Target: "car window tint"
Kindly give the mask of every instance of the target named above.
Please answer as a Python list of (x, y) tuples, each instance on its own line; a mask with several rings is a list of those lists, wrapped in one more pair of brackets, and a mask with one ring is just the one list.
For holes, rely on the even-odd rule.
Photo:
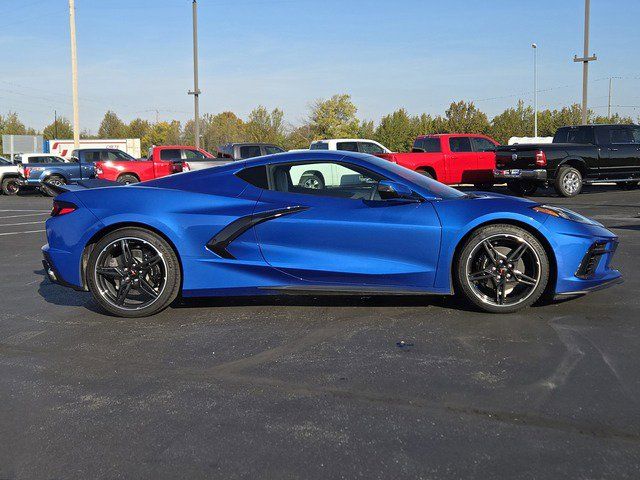
[(196, 150), (187, 149), (183, 150), (186, 159), (190, 161), (198, 161), (207, 159), (207, 158), (203, 153)]
[(310, 150), (328, 150), (329, 148), (328, 143), (326, 142), (313, 142), (310, 146)]
[(451, 152), (472, 152), (471, 142), (469, 137), (450, 137), (449, 142)]
[(566, 143), (585, 144), (590, 144), (594, 143), (593, 130), (592, 128), (587, 127), (585, 128), (573, 128), (567, 129)]
[(356, 142), (337, 142), (336, 146), (337, 150), (347, 151), (358, 152), (358, 143)]
[(281, 192), (315, 195), (351, 199), (379, 199), (377, 192), (377, 184), (383, 177), (362, 167), (353, 165), (334, 162), (306, 162), (276, 165), (271, 168), (272, 189)]
[(181, 159), (181, 150), (179, 149), (163, 149), (160, 153), (160, 159), (163, 160), (168, 161), (172, 161)]
[(475, 152), (490, 152), (496, 149), (494, 144), (488, 140), (484, 138), (478, 137), (472, 137), (472, 144)]
[(417, 151), (423, 151), (429, 153), (437, 153), (441, 152), (441, 143), (440, 138), (436, 137), (425, 137), (416, 139), (413, 146), (413, 149), (417, 149)]
[(251, 167), (243, 170), (237, 173), (236, 175), (243, 180), (252, 185), (262, 189), (268, 189), (268, 181), (266, 169), (267, 168), (264, 165), (253, 167)]
[(379, 146), (373, 143), (369, 142), (361, 142), (360, 145), (360, 152), (370, 154), (379, 154), (384, 153), (384, 150)]
[(240, 147), (240, 158), (243, 159), (252, 158), (261, 156), (261, 154), (260, 147), (256, 145), (245, 145)]
[(270, 146), (268, 145), (264, 147), (265, 149), (265, 153), (269, 155), (271, 154), (275, 154), (284, 152), (284, 150), (279, 147), (275, 146)]
[(64, 160), (58, 157), (52, 156), (51, 156), (47, 158), (49, 158), (51, 163), (64, 163)]

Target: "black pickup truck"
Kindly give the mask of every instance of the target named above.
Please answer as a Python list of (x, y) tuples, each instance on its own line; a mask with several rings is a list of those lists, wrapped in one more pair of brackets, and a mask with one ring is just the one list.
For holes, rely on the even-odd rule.
[(551, 144), (524, 144), (498, 147), (496, 151), (496, 167), (493, 178), (506, 180), (510, 190), (521, 195), (532, 194), (540, 185), (552, 185), (558, 194), (565, 197), (571, 197), (579, 194), (584, 184), (601, 183), (615, 183), (622, 188), (636, 188), (640, 181), (640, 125), (585, 125), (558, 128)]

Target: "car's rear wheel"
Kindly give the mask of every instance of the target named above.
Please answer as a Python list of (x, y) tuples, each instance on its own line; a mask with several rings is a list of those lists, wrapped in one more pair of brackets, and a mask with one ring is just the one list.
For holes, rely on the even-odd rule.
[(159, 235), (151, 231), (136, 227), (119, 229), (107, 235), (97, 242), (89, 257), (86, 274), (88, 288), (96, 301), (103, 309), (117, 316), (134, 318), (152, 315), (161, 311), (171, 304), (178, 295), (181, 282), (181, 274), (177, 256), (170, 244)]
[(50, 197), (54, 197), (59, 193), (53, 187), (57, 187), (62, 186), (66, 184), (66, 180), (62, 176), (58, 175), (52, 175), (52, 176), (43, 181), (40, 190), (46, 195)]
[(130, 184), (139, 183), (140, 180), (134, 175), (130, 174), (122, 174), (124, 175), (120, 175), (117, 179), (117, 182), (127, 185)]
[(325, 185), (324, 176), (319, 172), (310, 171), (303, 173), (299, 181), (299, 186), (308, 189), (324, 189)]
[(431, 172), (423, 170), (415, 170), (422, 175), (423, 175), (428, 178), (433, 179), (434, 179), (434, 175)]
[(19, 180), (17, 177), (7, 177), (2, 180), (2, 193), (9, 196), (16, 195), (19, 191), (20, 187)]
[(546, 251), (538, 239), (527, 231), (517, 226), (505, 224), (496, 224), (482, 227), (473, 233), (463, 246), (455, 266), (455, 278), (458, 289), (469, 302), (484, 311), (495, 313), (507, 313), (516, 311), (529, 306), (539, 299), (546, 287), (549, 279), (549, 261)]
[(576, 168), (569, 166), (564, 166), (559, 169), (556, 177), (554, 186), (556, 191), (560, 196), (567, 197), (572, 197), (577, 195), (582, 191), (583, 183), (582, 174)]

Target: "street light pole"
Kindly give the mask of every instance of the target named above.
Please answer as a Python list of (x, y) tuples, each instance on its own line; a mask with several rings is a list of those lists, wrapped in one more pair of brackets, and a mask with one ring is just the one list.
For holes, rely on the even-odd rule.
[(585, 0), (585, 13), (584, 36), (584, 50), (582, 58), (578, 58), (576, 54), (574, 57), (574, 62), (583, 62), (583, 84), (582, 107), (582, 123), (586, 125), (587, 121), (588, 77), (588, 62), (598, 60), (596, 55), (589, 57), (589, 31), (590, 9), (590, 0)]
[(198, 86), (198, 49), (197, 26), (197, 0), (193, 0), (192, 4), (193, 20), (193, 46), (194, 68), (194, 90), (187, 92), (191, 95), (194, 95), (194, 125), (195, 145), (196, 149), (200, 147), (199, 104), (199, 96), (201, 92)]
[(74, 0), (69, 0), (69, 11), (70, 31), (71, 49), (72, 83), (73, 120), (73, 132), (74, 148), (79, 149), (79, 118), (78, 95), (77, 63), (76, 37), (75, 14), (75, 4)]
[(532, 43), (533, 54), (534, 76), (534, 137), (538, 138), (538, 117), (537, 94), (537, 43)]

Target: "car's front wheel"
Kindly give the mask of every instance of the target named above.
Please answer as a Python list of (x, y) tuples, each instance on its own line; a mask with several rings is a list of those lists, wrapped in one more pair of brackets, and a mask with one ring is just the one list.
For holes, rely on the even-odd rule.
[(540, 241), (532, 234), (517, 226), (505, 224), (496, 224), (482, 227), (473, 233), (463, 246), (454, 269), (456, 284), (459, 291), (469, 302), (484, 311), (495, 313), (507, 313), (516, 311), (531, 305), (540, 298), (548, 283), (550, 270), (548, 256)]
[(123, 184), (128, 185), (130, 184), (139, 183), (140, 180), (134, 175), (130, 174), (122, 174), (124, 175), (120, 175), (117, 179), (117, 182)]
[(2, 184), (1, 186), (3, 194), (10, 196), (15, 195), (19, 192), (20, 186), (19, 179), (16, 177), (7, 177), (2, 180)]
[(181, 281), (181, 272), (177, 256), (170, 244), (158, 234), (142, 228), (123, 228), (110, 233), (97, 242), (89, 257), (86, 274), (87, 285), (95, 300), (105, 310), (120, 317), (142, 317), (152, 315), (161, 311), (174, 301), (179, 292)]
[(583, 185), (583, 180), (581, 172), (572, 166), (564, 166), (559, 169), (556, 177), (554, 186), (557, 194), (564, 197), (572, 197), (577, 195), (581, 192)]

